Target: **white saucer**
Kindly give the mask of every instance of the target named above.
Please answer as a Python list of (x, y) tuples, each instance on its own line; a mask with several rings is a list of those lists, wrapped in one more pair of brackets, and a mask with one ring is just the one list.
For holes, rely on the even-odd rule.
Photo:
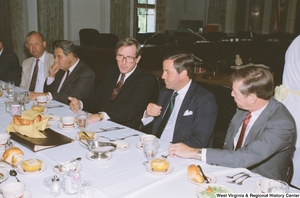
[[(143, 148), (142, 143), (140, 141), (136, 143), (136, 146), (137, 148), (142, 150)], [(160, 147), (160, 144), (158, 142), (158, 147)]]
[(91, 160), (92, 161), (96, 161), (101, 162), (102, 161), (106, 161), (112, 158), (112, 152), (110, 152), (105, 155), (109, 156), (105, 159), (100, 158), (94, 159), (90, 157), (94, 155), (92, 152), (88, 152), (86, 155), (87, 159)]
[(259, 189), (259, 187), (256, 187), (254, 190), (255, 193), (265, 193)]
[(116, 150), (117, 151), (124, 151), (129, 149), (130, 148), (130, 144), (124, 141), (116, 140), (118, 141), (115, 141), (111, 142), (117, 145)]
[(29, 175), (40, 173), (46, 170), (47, 166), (43, 161), (40, 171), (39, 169), (39, 171), (31, 172), (26, 172), (22, 169), (21, 164), (21, 162), (18, 166), (17, 164), (17, 171), (22, 174)]
[(7, 179), (9, 175), (8, 171), (5, 169), (0, 168), (0, 172), (1, 176), (0, 177), (0, 181), (1, 183)]
[(146, 170), (151, 173), (153, 174), (162, 175), (171, 173), (174, 169), (174, 166), (170, 164), (170, 165), (166, 172), (156, 172), (152, 170), (150, 163), (147, 163), (145, 166)]
[[(32, 197), (31, 193), (27, 190), (25, 190), (23, 195), (22, 198), (31, 198)], [(3, 198), (3, 196), (4, 195), (0, 194), (0, 198)]]
[[(217, 181), (216, 175), (215, 177), (214, 175), (209, 173), (205, 173), (205, 175), (207, 178), (210, 184), (216, 183)], [(207, 184), (206, 182), (200, 183), (194, 182), (189, 175), (187, 177), (188, 181), (196, 185), (200, 185)]]
[(36, 101), (33, 101), (33, 105), (38, 105), (45, 106), (49, 106), (51, 103), (50, 99), (49, 101), (48, 99), (47, 103), (45, 103), (41, 104)]
[(78, 128), (78, 127), (76, 123), (73, 124), (75, 125), (69, 126), (62, 126), (64, 125), (60, 122), (58, 125), (58, 128), (65, 130), (72, 130)]
[[(53, 170), (55, 173), (62, 174), (66, 173), (66, 171), (65, 170), (61, 170), (61, 171), (57, 168), (54, 166), (53, 165)], [(75, 172), (80, 172), (82, 169), (82, 164), (78, 162), (76, 169), (75, 170), (74, 168)]]

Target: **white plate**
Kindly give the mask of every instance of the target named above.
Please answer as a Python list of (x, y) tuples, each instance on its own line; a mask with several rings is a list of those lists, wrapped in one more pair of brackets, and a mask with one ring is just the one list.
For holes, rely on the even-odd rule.
[(119, 140), (111, 142), (117, 145), (116, 150), (117, 151), (124, 151), (129, 149), (130, 148), (130, 144), (124, 141), (120, 141)]
[(98, 162), (102, 161), (106, 161), (112, 158), (112, 153), (110, 152), (106, 154), (108, 157), (104, 159), (100, 158), (94, 159), (90, 157), (94, 155), (93, 154), (92, 152), (88, 152), (86, 155), (87, 159), (91, 160), (92, 161), (98, 161)]
[(8, 177), (9, 175), (8, 171), (5, 169), (0, 168), (0, 172), (1, 176), (0, 181), (1, 182), (5, 181)]
[[(59, 171), (59, 169), (54, 166), (53, 167), (53, 171), (56, 173), (61, 174), (63, 174), (67, 171), (61, 170), (63, 171)], [(77, 168), (76, 168), (75, 172), (80, 172), (82, 169), (82, 164), (78, 162)]]
[(47, 166), (43, 161), (40, 171), (39, 169), (39, 171), (31, 172), (26, 172), (22, 169), (21, 164), (21, 162), (18, 166), (17, 164), (17, 171), (22, 174), (29, 175), (40, 173), (46, 170)]
[[(233, 193), (234, 191), (228, 187), (223, 185), (215, 184), (206, 184), (202, 185), (198, 187), (197, 187), (196, 191), (196, 195), (201, 198), (210, 198), (211, 196), (211, 194), (205, 195), (207, 194), (202, 194), (202, 192), (205, 192), (208, 187), (216, 188), (220, 191), (214, 192), (211, 193), (215, 193)], [(222, 192), (221, 191), (222, 189), (224, 191)]]
[(162, 175), (171, 173), (174, 169), (174, 166), (170, 164), (170, 165), (166, 172), (156, 172), (152, 170), (150, 163), (147, 163), (145, 167), (147, 171), (153, 174)]
[[(216, 183), (217, 179), (215, 175), (214, 177), (214, 175), (209, 173), (205, 173), (205, 175), (207, 178), (209, 182), (209, 183), (213, 184), (211, 183)], [(194, 184), (199, 185), (203, 185), (208, 183), (202, 182), (204, 183), (198, 183), (193, 181), (189, 175), (187, 177), (188, 181)]]
[[(23, 195), (22, 198), (31, 198), (32, 197), (31, 193), (27, 190), (25, 190)], [(4, 195), (0, 194), (0, 198), (3, 198), (3, 196)]]
[(62, 126), (64, 125), (60, 122), (58, 125), (58, 129), (59, 128), (63, 130), (72, 130), (78, 128), (77, 123), (73, 123), (75, 124), (72, 126)]
[(33, 105), (39, 105), (44, 106), (48, 106), (52, 103), (51, 102), (49, 99), (46, 104), (40, 104), (36, 101), (33, 101)]
[(254, 190), (255, 193), (265, 193), (259, 189), (259, 187), (256, 187)]
[[(142, 150), (143, 148), (142, 143), (140, 141), (136, 143), (136, 146), (137, 148)], [(158, 147), (160, 147), (160, 144), (158, 142)]]

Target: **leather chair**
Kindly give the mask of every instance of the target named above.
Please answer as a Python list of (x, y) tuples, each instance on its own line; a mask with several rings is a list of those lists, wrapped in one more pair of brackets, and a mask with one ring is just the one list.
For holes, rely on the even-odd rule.
[(96, 47), (95, 44), (94, 37), (99, 34), (99, 31), (95, 29), (89, 28), (84, 28), (86, 29), (82, 29), (79, 31), (80, 43), (81, 46), (92, 47)]
[(119, 40), (118, 36), (114, 34), (108, 33), (100, 33), (94, 37), (95, 45), (96, 48), (105, 49), (114, 49)]
[(158, 97), (162, 87), (164, 84), (162, 80), (159, 76), (154, 73), (152, 73), (150, 72), (155, 79), (155, 85), (153, 89), (151, 97), (149, 102), (156, 103), (158, 99)]
[(231, 95), (232, 88), (222, 85), (203, 82), (198, 82), (199, 85), (213, 93), (215, 97), (218, 108), (218, 113), (214, 130), (213, 135), (213, 148), (223, 148), (224, 142), (229, 125), (230, 121), (235, 113), (237, 107), (235, 102)]

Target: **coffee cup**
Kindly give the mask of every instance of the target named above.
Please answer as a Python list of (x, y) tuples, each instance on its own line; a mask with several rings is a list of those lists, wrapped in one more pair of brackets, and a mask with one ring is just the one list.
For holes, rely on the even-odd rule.
[(10, 137), (10, 135), (6, 133), (2, 134), (0, 134), (0, 146), (3, 145), (5, 145)]
[(267, 193), (268, 191), (269, 183), (274, 180), (271, 179), (263, 179), (259, 181), (257, 181), (257, 185), (261, 192), (263, 193)]
[(142, 145), (143, 143), (143, 139), (147, 137), (157, 137), (155, 135), (149, 134), (144, 134), (140, 136), (140, 141)]
[(62, 121), (63, 126), (73, 126), (75, 122), (75, 117), (69, 116), (64, 116), (66, 117), (62, 117), (61, 121)]
[(26, 185), (24, 183), (20, 182), (10, 182), (12, 183), (8, 183), (4, 184), (1, 188), (1, 191), (3, 195), (4, 198), (17, 197), (23, 197)]
[(36, 99), (38, 104), (47, 104), (48, 98), (47, 96), (37, 96), (37, 98)]

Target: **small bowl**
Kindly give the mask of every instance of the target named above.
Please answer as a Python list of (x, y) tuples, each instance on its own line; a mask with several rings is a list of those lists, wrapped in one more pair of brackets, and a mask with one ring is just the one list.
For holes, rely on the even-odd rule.
[(37, 96), (36, 101), (37, 99), (38, 104), (46, 104), (48, 100), (48, 97), (46, 96)]
[(66, 117), (62, 117), (61, 121), (64, 126), (73, 126), (75, 123), (75, 117), (69, 116), (64, 116)]
[(150, 165), (153, 171), (156, 172), (166, 172), (168, 169), (170, 165), (170, 163), (165, 159), (159, 158), (157, 158), (155, 159), (151, 161), (150, 160)]
[(14, 197), (12, 196), (19, 197), (23, 197), (25, 190), (26, 185), (24, 183), (20, 182), (10, 182), (12, 183), (8, 183), (4, 184), (1, 188), (1, 191), (4, 197)]

